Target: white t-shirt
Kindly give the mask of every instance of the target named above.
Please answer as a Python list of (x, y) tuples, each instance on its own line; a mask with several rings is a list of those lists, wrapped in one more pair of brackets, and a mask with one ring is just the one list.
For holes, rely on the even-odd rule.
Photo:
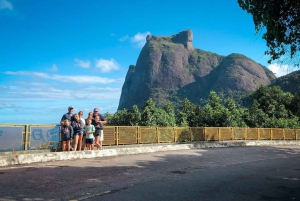
[(83, 124), (83, 129), (85, 126), (85, 119), (81, 118), (80, 122), (81, 120), (81, 124)]

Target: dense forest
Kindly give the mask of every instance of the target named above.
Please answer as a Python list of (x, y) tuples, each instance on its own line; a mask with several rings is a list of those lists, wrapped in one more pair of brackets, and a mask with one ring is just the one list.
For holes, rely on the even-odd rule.
[(167, 103), (160, 107), (156, 107), (155, 103), (151, 98), (145, 102), (142, 108), (140, 110), (136, 104), (130, 109), (118, 110), (115, 114), (105, 113), (109, 125), (120, 126), (179, 126), (202, 127), (249, 127), (272, 128), (300, 128), (300, 90), (294, 95), (289, 92), (285, 92), (278, 86), (274, 86), (270, 87), (262, 85), (255, 91), (250, 94), (251, 103), (248, 108), (243, 108), (238, 106), (233, 99), (229, 98), (224, 101), (222, 101), (219, 95), (213, 91), (210, 92), (209, 98), (205, 106), (196, 105), (187, 99), (183, 100), (178, 111), (175, 112), (174, 106), (171, 102)]

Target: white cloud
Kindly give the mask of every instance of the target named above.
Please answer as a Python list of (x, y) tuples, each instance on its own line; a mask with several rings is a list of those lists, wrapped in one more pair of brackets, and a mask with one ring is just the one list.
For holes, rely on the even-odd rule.
[(58, 72), (58, 68), (54, 63), (51, 68), (47, 69), (49, 71), (54, 72)]
[(140, 32), (138, 33), (134, 36), (131, 38), (130, 39), (131, 42), (135, 44), (139, 47), (141, 47), (139, 48), (143, 47), (146, 42), (146, 36), (151, 34), (149, 33), (151, 32), (140, 33)]
[(8, 2), (10, 1), (4, 0), (0, 0), (0, 10), (8, 9), (9, 10), (13, 10), (13, 6), (12, 3)]
[(8, 72), (4, 72), (4, 74), (13, 75), (19, 75), (32, 76), (41, 77), (39, 78), (54, 80), (66, 83), (88, 84), (92, 83), (95, 84), (107, 84), (117, 82), (119, 82), (124, 79), (112, 79), (103, 77), (95, 76), (82, 75), (76, 76), (78, 75), (72, 76), (68, 76), (55, 74), (51, 75), (44, 73), (37, 72), (21, 71), (11, 72), (13, 71), (6, 71)]
[(268, 66), (269, 70), (270, 70), (277, 76), (275, 77), (280, 77), (289, 73), (293, 72), (295, 69), (292, 68), (294, 67), (287, 65), (281, 65), (277, 63), (273, 63), (275, 64), (271, 64)]
[(74, 65), (79, 66), (83, 68), (90, 68), (90, 64), (91, 64), (89, 60), (86, 61), (80, 60), (76, 58), (74, 60), (76, 64)]
[(1, 103), (0, 101), (0, 109), (11, 108), (19, 108), (20, 106), (16, 104), (9, 104)]
[(115, 100), (119, 100), (121, 92), (121, 86), (117, 87), (101, 87), (93, 86), (82, 88), (72, 86), (68, 86), (60, 85), (55, 87), (48, 85), (43, 84), (40, 86), (21, 85), (17, 86), (8, 86), (5, 91), (2, 91), (2, 95), (0, 99), (0, 109), (7, 108), (14, 108), (18, 106), (14, 104), (6, 104), (3, 102), (20, 102), (21, 99), (22, 102), (31, 101), (38, 101), (36, 102), (45, 101), (55, 101), (78, 100), (111, 100), (111, 99)]
[(113, 59), (107, 60), (100, 58), (102, 59), (97, 60), (96, 58), (96, 62), (95, 67), (100, 69), (100, 71), (105, 73), (108, 72), (113, 71), (111, 70), (116, 70), (120, 69), (120, 65)]
[(128, 35), (124, 35), (126, 36), (122, 36), (119, 40), (119, 41), (123, 42), (127, 40), (129, 37)]

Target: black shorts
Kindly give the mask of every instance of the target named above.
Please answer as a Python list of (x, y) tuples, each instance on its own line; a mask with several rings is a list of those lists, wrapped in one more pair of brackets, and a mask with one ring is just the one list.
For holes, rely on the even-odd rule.
[(71, 138), (66, 136), (63, 136), (63, 141), (67, 141), (72, 139)]
[(74, 136), (78, 136), (83, 135), (83, 131), (78, 131), (74, 133)]
[(86, 144), (93, 144), (93, 139), (86, 139)]

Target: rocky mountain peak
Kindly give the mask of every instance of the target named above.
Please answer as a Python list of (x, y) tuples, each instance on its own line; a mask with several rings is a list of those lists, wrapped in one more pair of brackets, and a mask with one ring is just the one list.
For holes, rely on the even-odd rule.
[(268, 85), (276, 76), (266, 68), (243, 55), (239, 54), (232, 54), (225, 56), (210, 52), (194, 48), (192, 43), (193, 39), (193, 32), (190, 30), (186, 30), (174, 35), (161, 37), (150, 35), (147, 36), (147, 41), (140, 54), (137, 60), (136, 66), (131, 65), (128, 70), (122, 90), (118, 109), (130, 108), (134, 105), (141, 107), (145, 101), (151, 98), (156, 102), (158, 106), (169, 101), (173, 102), (175, 106), (183, 99), (187, 98), (198, 105), (200, 99), (207, 99), (208, 95), (211, 90), (225, 94), (239, 94), (248, 93), (256, 89), (261, 85)]
[(149, 41), (156, 41), (160, 42), (164, 40), (167, 41), (175, 43), (179, 43), (183, 44), (185, 48), (187, 48), (191, 53), (194, 49), (194, 47), (192, 43), (193, 39), (193, 34), (192, 30), (185, 30), (183, 31), (182, 31), (177, 34), (171, 36), (166, 37), (162, 37), (150, 35), (147, 35), (146, 39), (147, 43)]

